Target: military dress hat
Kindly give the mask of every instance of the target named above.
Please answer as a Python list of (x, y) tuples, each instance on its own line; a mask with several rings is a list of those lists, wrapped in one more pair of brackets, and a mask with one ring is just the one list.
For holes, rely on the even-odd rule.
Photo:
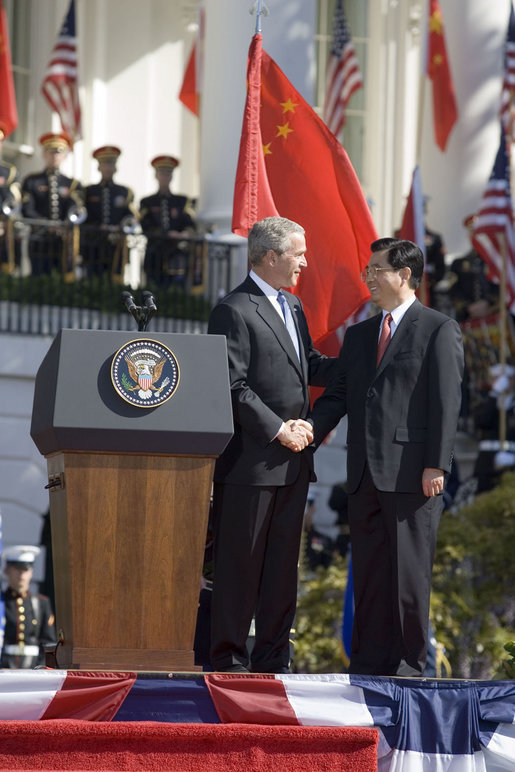
[(72, 149), (72, 141), (70, 137), (66, 132), (56, 133), (49, 132), (41, 136), (39, 140), (40, 144), (46, 149), (56, 149), (60, 150), (65, 149)]
[(104, 160), (115, 160), (121, 155), (121, 151), (118, 147), (109, 145), (98, 148), (92, 152), (92, 157), (99, 161)]
[(161, 155), (152, 159), (151, 164), (154, 168), (159, 169), (163, 169), (174, 170), (180, 163), (178, 159), (172, 156), (166, 155)]
[(4, 564), (17, 567), (25, 570), (33, 567), (35, 558), (40, 552), (40, 548), (35, 546), (18, 545), (10, 547), (4, 550), (3, 555)]

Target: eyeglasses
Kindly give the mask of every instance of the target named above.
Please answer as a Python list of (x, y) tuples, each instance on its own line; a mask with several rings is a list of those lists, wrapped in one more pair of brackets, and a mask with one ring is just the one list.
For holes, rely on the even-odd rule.
[(369, 279), (376, 279), (378, 272), (394, 272), (400, 269), (386, 267), (368, 266), (361, 271), (360, 276), (362, 282), (366, 282), (368, 278)]

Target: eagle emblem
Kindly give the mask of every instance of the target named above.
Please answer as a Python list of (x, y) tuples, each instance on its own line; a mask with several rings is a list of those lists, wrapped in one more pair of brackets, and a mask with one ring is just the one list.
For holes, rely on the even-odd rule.
[(123, 399), (140, 407), (153, 407), (165, 401), (173, 394), (177, 387), (179, 378), (179, 368), (176, 358), (168, 348), (157, 341), (149, 340), (141, 340), (128, 343), (120, 349), (112, 360), (111, 374), (113, 385)]
[(152, 391), (159, 393), (168, 385), (170, 381), (169, 377), (164, 378), (161, 384), (158, 387), (157, 383), (161, 377), (162, 371), (166, 360), (163, 356), (160, 360), (154, 351), (148, 350), (140, 350), (134, 355), (124, 357), (128, 367), (129, 375), (136, 385), (128, 386), (129, 391), (133, 391), (138, 390), (138, 396), (143, 400), (148, 399), (152, 397)]

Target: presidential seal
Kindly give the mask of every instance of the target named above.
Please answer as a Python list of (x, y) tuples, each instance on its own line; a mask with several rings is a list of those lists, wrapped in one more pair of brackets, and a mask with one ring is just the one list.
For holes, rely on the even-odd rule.
[(158, 341), (147, 339), (138, 339), (130, 342), (121, 347), (113, 358), (111, 368), (111, 379), (116, 392), (126, 401), (135, 406), (145, 408), (155, 407), (164, 403), (173, 395), (177, 388), (180, 376), (179, 366), (176, 357), (167, 347)]

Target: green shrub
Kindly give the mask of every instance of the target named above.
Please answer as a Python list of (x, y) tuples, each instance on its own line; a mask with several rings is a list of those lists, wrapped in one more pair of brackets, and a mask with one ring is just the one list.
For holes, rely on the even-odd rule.
[[(30, 276), (18, 277), (0, 273), (0, 300), (7, 300), (21, 305), (52, 306), (71, 308), (83, 308), (106, 313), (126, 313), (125, 307), (121, 299), (121, 294), (125, 290), (134, 295), (136, 304), (139, 303), (140, 291), (113, 282), (107, 273), (73, 281), (66, 281), (61, 273), (54, 271), (38, 276)], [(195, 296), (178, 286), (171, 285), (167, 287), (150, 284), (145, 288), (153, 293), (158, 307), (158, 316), (165, 318), (188, 319), (202, 321), (207, 321), (210, 310), (210, 303), (200, 295)]]
[(341, 672), (344, 668), (344, 662), (341, 633), (343, 603), (347, 580), (348, 560), (337, 556), (328, 568), (318, 567), (314, 575), (301, 576), (295, 627), (296, 627), (293, 669), (295, 673), (328, 673)]
[(432, 616), (437, 639), (444, 644), (447, 656), (451, 664), (453, 677), (483, 679), (507, 677), (503, 666), (504, 646), (515, 635), (515, 473), (508, 473), (503, 476), (499, 485), (491, 491), (477, 496), (472, 504), (461, 509), (455, 514), (445, 512), (439, 530), (438, 545), (433, 575)]
[(510, 659), (506, 660), (502, 663), (505, 675), (510, 679), (515, 679), (515, 641), (510, 641), (504, 645), (504, 649), (510, 654)]

